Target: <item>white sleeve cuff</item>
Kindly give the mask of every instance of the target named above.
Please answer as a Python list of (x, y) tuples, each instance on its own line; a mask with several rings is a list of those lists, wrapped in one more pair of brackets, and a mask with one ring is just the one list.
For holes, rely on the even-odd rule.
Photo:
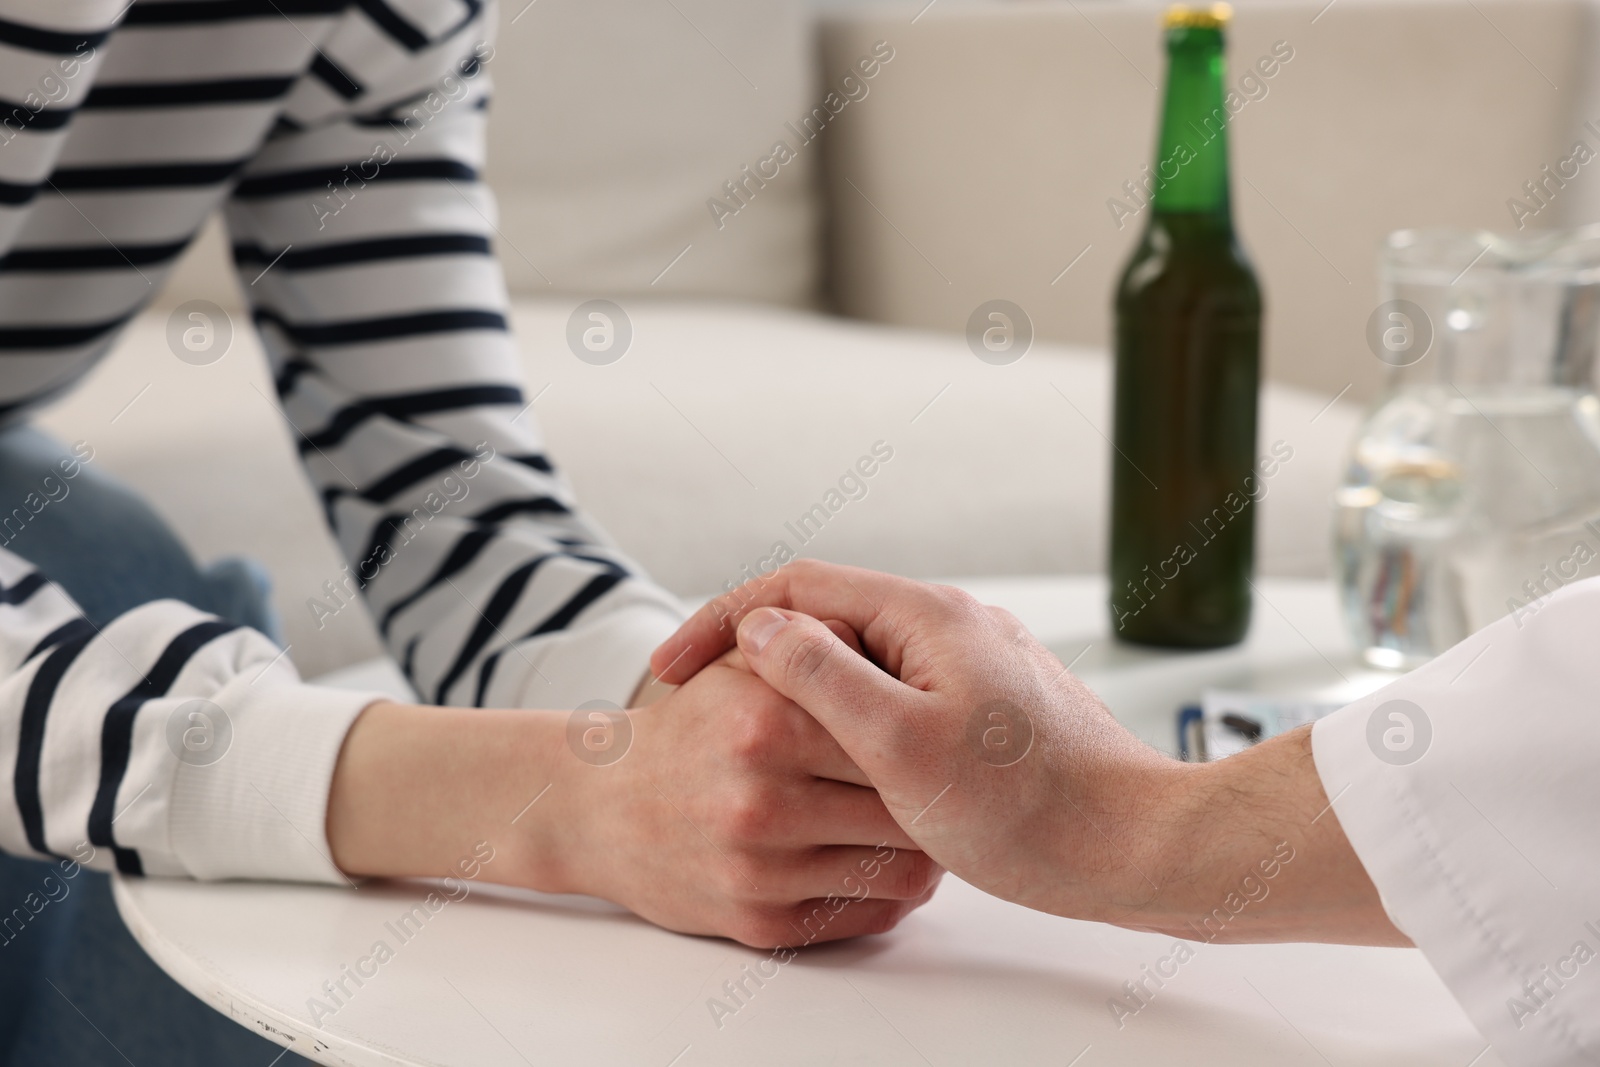
[(334, 770), (345, 736), (358, 715), (370, 704), (387, 698), (381, 694), (353, 692), (273, 679), (255, 687), (239, 678), (212, 699), (225, 710), (232, 739), (219, 759), (205, 764), (180, 760), (172, 789), (168, 827), (173, 853), (187, 873), (198, 879), (267, 879), (348, 884), (348, 880), (333, 863), (326, 835), (327, 804)]
[(571, 709), (590, 701), (603, 700), (624, 708), (646, 675), (650, 653), (680, 626), (687, 614), (678, 606), (661, 600), (640, 601), (557, 634), (541, 636), (534, 670), (526, 671), (519, 691), (513, 696), (513, 706), (528, 708)]
[(1566, 587), (1540, 604), (1537, 612), (1503, 618), (1412, 673), (1317, 723), (1312, 736), (1316, 769), (1344, 831), (1395, 924), (1413, 940), (1486, 1038), (1509, 1064), (1564, 1064), (1600, 1058), (1600, 867), (1592, 847), (1594, 813), (1600, 809), (1600, 779), (1589, 764), (1600, 747), (1600, 715), (1595, 708), (1600, 666), (1592, 645), (1600, 627), (1600, 580)]

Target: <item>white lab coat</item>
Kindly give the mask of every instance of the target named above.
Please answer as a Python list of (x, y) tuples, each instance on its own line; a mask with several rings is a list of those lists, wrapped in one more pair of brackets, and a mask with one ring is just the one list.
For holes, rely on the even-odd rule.
[(1535, 607), (1506, 616), (1405, 677), (1317, 723), (1312, 734), (1315, 764), (1341, 825), (1380, 893), (1392, 921), (1414, 941), (1500, 1056), (1512, 1065), (1600, 1064), (1600, 578), (1562, 588)]

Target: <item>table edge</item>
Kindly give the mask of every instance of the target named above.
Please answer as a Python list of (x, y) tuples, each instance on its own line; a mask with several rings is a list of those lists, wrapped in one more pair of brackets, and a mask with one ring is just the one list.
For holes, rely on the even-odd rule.
[[(125, 926), (141, 948), (167, 976), (226, 1018), (289, 1050), (328, 1067), (423, 1067), (416, 1059), (402, 1059), (372, 1045), (343, 1038), (316, 1029), (302, 1020), (235, 991), (235, 984), (206, 967), (200, 958), (187, 952), (159, 932), (140, 910), (130, 887), (131, 877), (115, 872), (111, 877), (113, 901)], [(362, 1054), (360, 1059), (348, 1058), (353, 1051)]]

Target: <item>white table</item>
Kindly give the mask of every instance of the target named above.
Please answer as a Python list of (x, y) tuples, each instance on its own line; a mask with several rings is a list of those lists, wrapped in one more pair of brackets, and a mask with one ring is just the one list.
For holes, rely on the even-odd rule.
[[(1140, 1013), (1116, 1023), (1107, 1002), (1173, 948), (1171, 939), (1031, 913), (948, 878), (935, 899), (887, 936), (805, 950), (717, 1026), (707, 1001), (768, 955), (719, 940), (669, 934), (603, 902), (481, 887), (444, 909), (403, 944), (386, 927), (426, 894), (426, 885), (400, 883), (351, 890), (288, 885), (119, 879), (114, 892), (122, 916), (141, 945), (181, 984), (233, 1018), (323, 1064), (512, 1067), (519, 1064), (654, 1067), (769, 1064), (955, 1065), (982, 1064), (1067, 1066), (1178, 1064), (1501, 1067), (1416, 951), (1317, 946), (1201, 946)], [(1113, 645), (1106, 635), (1103, 582), (1091, 578), (963, 581), (975, 594), (1016, 614), (1093, 685), (1122, 719), (1154, 744), (1174, 747), (1173, 711), (1209, 685), (1358, 695), (1378, 679), (1354, 666), (1326, 584), (1262, 581), (1250, 641), (1217, 654), (1164, 655)], [(338, 1012), (314, 1027), (308, 1001), (381, 938), (397, 950)]]

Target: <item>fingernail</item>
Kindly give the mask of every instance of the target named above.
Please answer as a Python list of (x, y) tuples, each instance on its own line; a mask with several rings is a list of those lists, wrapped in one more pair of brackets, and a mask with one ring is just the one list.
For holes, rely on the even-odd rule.
[(744, 621), (738, 631), (739, 642), (753, 654), (760, 654), (773, 637), (789, 620), (779, 612), (770, 608), (761, 608), (751, 613)]

